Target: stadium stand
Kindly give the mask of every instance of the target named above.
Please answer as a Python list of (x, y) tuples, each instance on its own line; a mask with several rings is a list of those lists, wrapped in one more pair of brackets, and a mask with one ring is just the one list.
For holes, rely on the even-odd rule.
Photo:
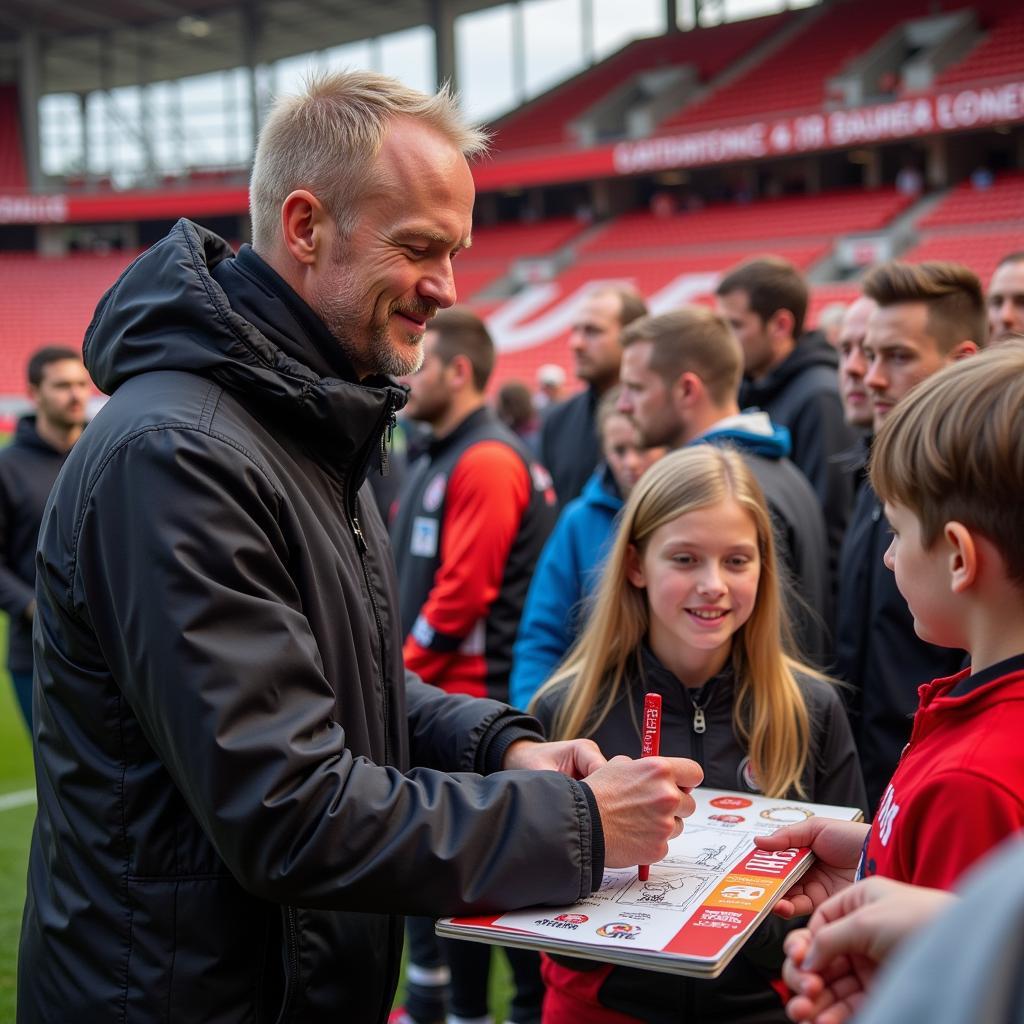
[(701, 210), (683, 212), (670, 217), (660, 217), (644, 212), (623, 215), (581, 246), (581, 251), (594, 252), (622, 251), (698, 243), (757, 242), (791, 237), (818, 236), (829, 238), (848, 232), (875, 230), (882, 227), (913, 200), (891, 189), (873, 191), (849, 190), (824, 193), (819, 195), (785, 197), (748, 204), (715, 204)]
[(1024, 218), (1021, 218), (1015, 230), (995, 230), (936, 235), (923, 239), (902, 254), (901, 258), (910, 261), (933, 259), (951, 260), (964, 263), (976, 272), (986, 287), (1001, 257), (1024, 246)]
[(829, 78), (839, 72), (848, 61), (869, 49), (900, 20), (929, 13), (931, 6), (927, 0), (892, 0), (884, 5), (845, 2), (837, 3), (825, 10), (776, 50), (744, 74), (666, 119), (660, 128), (716, 124), (741, 119), (752, 119), (769, 114), (820, 109), (828, 99), (827, 86)]
[(1024, 12), (1016, 1), (998, 0), (994, 1), (987, 3), (975, 4), (975, 11), (988, 22), (988, 33), (963, 60), (948, 69), (938, 77), (937, 84), (944, 87), (970, 82), (990, 80), (1020, 74), (1024, 49)]
[(787, 23), (792, 15), (782, 14), (710, 28), (635, 41), (594, 67), (586, 70), (494, 123), (495, 148), (500, 151), (561, 145), (572, 141), (568, 126), (602, 98), (640, 72), (669, 66), (689, 64), (695, 69), (699, 83), (706, 83)]
[(983, 189), (975, 188), (969, 180), (959, 184), (927, 215), (917, 225), (922, 230), (976, 225), (980, 223), (1018, 221), (1024, 220), (1024, 172), (1002, 174), (995, 178), (991, 187)]

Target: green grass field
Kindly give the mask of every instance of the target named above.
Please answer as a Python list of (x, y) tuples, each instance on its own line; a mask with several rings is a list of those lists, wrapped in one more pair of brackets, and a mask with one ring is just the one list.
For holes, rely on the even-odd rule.
[[(7, 1024), (15, 1020), (16, 969), (18, 938), (25, 892), (25, 878), (29, 841), (35, 813), (34, 804), (0, 810), (0, 1023)], [(0, 675), (0, 796), (32, 788), (34, 783), (29, 739), (14, 698), (9, 676), (4, 670)], [(7, 618), (0, 614), (0, 651), (6, 652)]]

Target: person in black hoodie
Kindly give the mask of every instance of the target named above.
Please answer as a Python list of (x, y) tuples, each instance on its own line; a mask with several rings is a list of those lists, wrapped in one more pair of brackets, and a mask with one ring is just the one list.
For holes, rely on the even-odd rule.
[(33, 353), (27, 365), (28, 393), (36, 411), (20, 418), (11, 444), (0, 453), (0, 607), (10, 615), (8, 664), (18, 703), (30, 733), (32, 729), (32, 682), (33, 664), (31, 632), (35, 608), (35, 551), (43, 510), (54, 482), (68, 454), (84, 429), (91, 384), (79, 352), (61, 346), (47, 346)]
[(698, 443), (734, 447), (744, 456), (765, 494), (775, 530), (780, 561), (784, 568), (785, 590), (792, 598), (790, 617), (796, 627), (801, 655), (823, 667), (830, 651), (831, 591), (824, 520), (811, 486), (787, 457), (790, 445), (788, 430), (773, 423), (763, 411), (740, 412), (737, 400), (743, 357), (737, 340), (724, 320), (712, 311), (694, 306), (681, 310), (635, 321), (625, 332), (618, 410), (635, 421), (644, 444), (677, 448)]
[[(870, 811), (874, 812), (910, 736), (919, 685), (955, 673), (963, 666), (964, 652), (936, 646), (918, 637), (910, 610), (882, 560), (892, 535), (882, 504), (867, 478), (860, 483), (852, 516), (841, 551), (837, 614), (836, 674), (847, 683), (851, 717), (865, 779)], [(986, 313), (980, 281), (967, 267), (938, 261), (915, 264), (892, 261), (875, 266), (863, 280), (863, 293), (877, 305), (869, 318), (862, 348), (866, 366), (863, 381), (869, 392), (875, 430), (879, 429), (894, 405), (921, 381), (954, 360), (973, 354), (980, 346), (975, 339), (986, 335)]]
[(643, 298), (632, 288), (625, 285), (599, 286), (582, 302), (571, 329), (568, 344), (574, 357), (576, 377), (585, 383), (586, 388), (574, 396), (547, 409), (542, 420), (539, 447), (541, 462), (551, 474), (560, 509), (579, 495), (601, 458), (597, 426), (597, 409), (600, 399), (617, 383), (622, 352), (620, 335), (626, 326), (647, 312)]
[(69, 455), (42, 519), (36, 590), (36, 772), (38, 801), (19, 954), (18, 1024), (64, 1021), (374, 1024), (387, 1018), (400, 969), (403, 913), (440, 914), (573, 900), (594, 891), (604, 863), (624, 865), (661, 856), (694, 804), (685, 789), (700, 781), (700, 769), (680, 759), (606, 765), (592, 744), (543, 744), (539, 723), (494, 701), (444, 693), (403, 672), (396, 583), (384, 526), (364, 479), (405, 396), (389, 375), (418, 366), (426, 321), (455, 300), (451, 259), (469, 237), (474, 188), (466, 155), (482, 148), (446, 91), (430, 98), (380, 74), (356, 72), (315, 77), (302, 96), (281, 100), (262, 128), (250, 187), (255, 244), (236, 255), (222, 239), (185, 220), (132, 264), (102, 299), (85, 338), (84, 361), (109, 400)]
[(803, 334), (809, 293), (805, 279), (793, 265), (777, 257), (763, 257), (746, 262), (724, 275), (716, 290), (719, 310), (735, 331), (743, 349), (745, 382), (740, 395), (740, 405), (761, 408), (777, 423), (789, 429), (792, 445), (791, 457), (810, 482), (820, 502), (825, 518), (833, 572), (852, 503), (852, 481), (834, 457), (847, 450), (856, 441), (856, 434), (846, 423), (837, 383), (837, 353), (818, 332)]

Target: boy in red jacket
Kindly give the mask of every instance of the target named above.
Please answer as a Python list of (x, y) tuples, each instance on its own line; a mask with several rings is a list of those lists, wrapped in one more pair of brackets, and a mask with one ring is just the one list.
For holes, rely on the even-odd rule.
[[(810, 913), (831, 895), (867, 874), (948, 890), (971, 864), (1024, 825), (1024, 562), (1024, 519), (1019, 512), (1024, 489), (1024, 343), (1012, 342), (942, 370), (919, 385), (888, 417), (873, 444), (871, 484), (883, 500), (894, 538), (884, 558), (913, 614), (916, 633), (925, 641), (970, 651), (971, 668), (921, 687), (912, 733), (871, 826), (813, 818), (801, 825), (786, 827), (757, 843), (768, 850), (810, 846), (819, 860), (776, 908), (785, 916)], [(859, 953), (817, 964), (812, 947), (812, 932), (794, 933), (788, 942), (787, 982), (800, 993), (787, 1007), (792, 1019), (837, 1024), (854, 1012), (876, 965)], [(835, 902), (824, 916), (842, 915)]]

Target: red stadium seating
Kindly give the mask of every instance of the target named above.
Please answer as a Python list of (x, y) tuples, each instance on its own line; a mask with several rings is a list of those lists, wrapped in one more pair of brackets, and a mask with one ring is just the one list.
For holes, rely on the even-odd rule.
[(663, 218), (645, 212), (622, 216), (580, 247), (585, 252), (615, 252), (702, 243), (749, 242), (794, 237), (817, 236), (828, 238), (849, 232), (875, 230), (884, 226), (913, 200), (893, 190), (887, 189), (870, 192), (855, 190), (766, 200), (748, 205), (720, 204)]
[(974, 4), (981, 18), (988, 21), (988, 30), (985, 36), (961, 62), (948, 69), (938, 78), (937, 85), (941, 87), (957, 85), (967, 82), (990, 80), (1005, 76), (1021, 74), (1024, 49), (1024, 12), (1017, 1), (999, 0), (993, 1), (986, 4)]
[(24, 394), (25, 367), (31, 352), (44, 345), (55, 344), (76, 348), (80, 346), (98, 301), (133, 257), (134, 253), (121, 253), (106, 255), (76, 255), (65, 258), (48, 258), (22, 253), (0, 253), (0, 278), (5, 283), (0, 292), (0, 322), (3, 326), (3, 343), (0, 347), (0, 394)]
[(557, 146), (570, 141), (567, 124), (638, 71), (674, 65), (691, 64), (695, 66), (700, 82), (707, 82), (787, 22), (791, 16), (784, 14), (705, 29), (636, 41), (597, 65), (513, 112), (494, 124), (496, 149), (500, 152), (530, 147)]
[(999, 175), (989, 189), (977, 189), (967, 180), (952, 190), (917, 226), (923, 230), (991, 222), (1005, 223), (1015, 221), (1024, 225), (1024, 173)]
[(1024, 221), (1020, 221), (1016, 230), (994, 230), (974, 233), (960, 232), (928, 236), (903, 254), (900, 259), (915, 261), (931, 259), (949, 260), (964, 263), (977, 273), (986, 288), (999, 260), (1008, 253), (1024, 249)]
[(885, 4), (868, 4), (855, 0), (843, 0), (817, 16), (802, 30), (746, 73), (664, 121), (662, 128), (715, 124), (737, 119), (751, 119), (769, 114), (820, 109), (826, 100), (828, 79), (841, 71), (846, 63), (868, 50), (899, 21), (928, 14), (932, 6), (928, 0), (890, 0)]

